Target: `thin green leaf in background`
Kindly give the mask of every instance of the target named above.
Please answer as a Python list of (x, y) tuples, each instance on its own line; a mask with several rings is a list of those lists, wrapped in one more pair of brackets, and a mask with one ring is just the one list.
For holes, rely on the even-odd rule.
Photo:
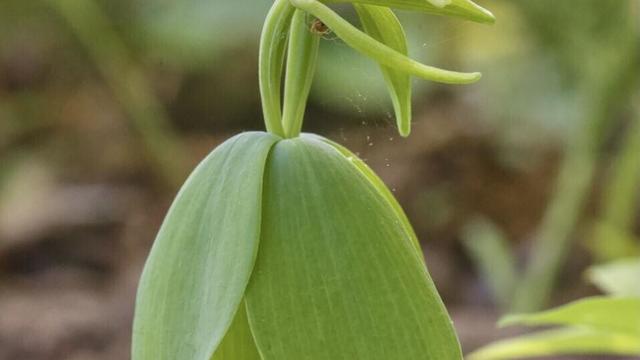
[[(366, 33), (375, 39), (404, 55), (408, 55), (408, 49), (406, 37), (403, 27), (396, 16), (391, 9), (384, 7), (369, 5), (354, 4), (362, 25)], [(396, 70), (392, 67), (381, 65), (381, 69), (392, 101), (397, 121), (397, 125), (401, 136), (407, 137), (410, 133), (411, 127), (411, 103), (412, 89), (411, 78), (408, 73)]]
[(518, 275), (516, 265), (516, 260), (513, 255), (511, 247), (505, 234), (494, 224), (487, 219), (479, 218), (469, 222), (465, 227), (462, 234), (463, 240), (463, 245), (476, 265), (483, 279), (487, 284), (491, 291), (496, 302), (504, 308), (508, 307), (512, 299)]
[(496, 342), (466, 357), (467, 360), (506, 360), (557, 355), (596, 354), (604, 354), (628, 356), (640, 355), (640, 342), (637, 337), (621, 334), (596, 331), (591, 329), (577, 328), (565, 328), (554, 330), (550, 330), (506, 340)]
[(526, 325), (530, 326), (551, 325), (578, 325), (591, 327), (600, 331), (623, 333), (640, 337), (640, 298), (631, 298), (593, 297), (576, 301), (554, 309), (531, 314), (518, 314), (506, 316), (499, 324), (504, 325)]

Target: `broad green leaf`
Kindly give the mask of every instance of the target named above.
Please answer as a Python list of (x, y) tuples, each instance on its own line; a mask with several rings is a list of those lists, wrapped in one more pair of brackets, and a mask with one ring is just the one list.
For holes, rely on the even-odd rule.
[[(353, 4), (356, 10), (365, 31), (368, 35), (404, 55), (408, 55), (408, 49), (406, 37), (404, 30), (400, 22), (391, 9), (384, 7), (369, 5)], [(411, 78), (408, 73), (396, 70), (391, 67), (381, 65), (381, 69), (392, 101), (396, 116), (398, 129), (401, 135), (406, 137), (410, 134), (411, 126), (411, 97), (412, 91)]]
[(411, 241), (411, 232), (380, 192), (353, 162), (336, 149), (316, 137), (304, 135), (299, 138), (282, 140), (272, 149), (265, 176), (263, 224), (259, 256), (246, 295), (249, 319), (257, 345), (265, 360), (332, 359), (422, 359), (461, 359), (460, 349), (449, 317)]
[(501, 325), (526, 325), (530, 326), (543, 325), (575, 325), (586, 326), (601, 331), (614, 332), (640, 336), (640, 298), (630, 298), (593, 297), (574, 302), (554, 309), (531, 314), (524, 314), (510, 315), (501, 320)]
[(495, 18), (492, 13), (469, 0), (434, 1), (418, 0), (330, 0), (326, 3), (342, 3), (346, 2), (353, 3), (358, 3), (382, 6), (411, 11), (418, 11), (436, 15), (454, 16), (482, 23), (495, 23)]
[(211, 360), (262, 360), (256, 347), (249, 325), (244, 302), (242, 303), (236, 314), (232, 324)]
[(355, 27), (324, 4), (316, 0), (289, 0), (293, 5), (311, 14), (319, 19), (350, 47), (381, 64), (427, 80), (450, 84), (468, 84), (478, 81), (481, 77), (481, 73), (464, 73), (440, 69), (420, 63), (378, 41)]
[(637, 280), (640, 279), (640, 258), (629, 259), (621, 260), (611, 263), (591, 267), (586, 273), (591, 282), (608, 294), (619, 296), (636, 296), (640, 297), (640, 285)]
[(280, 138), (264, 133), (245, 133), (228, 140), (211, 153), (195, 170), (178, 194), (159, 232), (144, 270), (139, 286), (134, 324), (132, 360), (169, 360), (182, 359), (205, 360), (210, 358), (228, 330), (241, 302), (255, 262), (260, 234), (263, 173), (268, 154), (272, 146)]
[(466, 360), (511, 360), (515, 359), (555, 355), (588, 354), (592, 355), (597, 354), (625, 355), (629, 356), (640, 355), (640, 341), (634, 336), (604, 332), (580, 328), (567, 328), (545, 331), (496, 342), (467, 355)]
[(404, 227), (409, 234), (410, 241), (416, 251), (416, 255), (424, 262), (424, 258), (419, 241), (404, 211), (391, 192), (384, 183), (366, 163), (344, 146), (328, 139), (317, 135), (308, 133), (303, 136), (308, 137), (315, 138), (328, 144), (338, 151), (357, 168), (360, 172), (371, 184), (388, 203), (390, 207), (395, 213), (397, 217), (401, 220)]

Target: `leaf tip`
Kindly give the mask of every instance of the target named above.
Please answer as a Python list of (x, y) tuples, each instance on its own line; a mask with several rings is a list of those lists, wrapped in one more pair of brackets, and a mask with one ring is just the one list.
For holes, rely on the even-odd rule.
[(464, 77), (462, 78), (460, 83), (463, 84), (472, 84), (478, 81), (482, 78), (482, 73), (478, 72), (473, 72), (471, 73), (466, 73)]

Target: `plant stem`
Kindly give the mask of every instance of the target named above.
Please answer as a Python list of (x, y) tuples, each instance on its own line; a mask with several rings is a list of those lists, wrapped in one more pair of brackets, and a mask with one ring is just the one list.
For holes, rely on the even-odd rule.
[(306, 13), (301, 10), (296, 10), (292, 22), (289, 40), (289, 46), (286, 71), (284, 104), (283, 111), (283, 118), (282, 122), (286, 138), (297, 137), (301, 130), (308, 97), (315, 72), (319, 47), (320, 36), (311, 32), (306, 20)]
[(623, 146), (613, 165), (612, 174), (612, 178), (606, 192), (606, 199), (604, 207), (605, 218), (621, 229), (631, 230), (633, 226), (633, 222), (637, 209), (638, 191), (640, 188), (640, 114), (635, 114), (623, 141)]
[(313, 15), (322, 21), (326, 25), (339, 37), (351, 47), (368, 57), (372, 58), (381, 64), (425, 79), (437, 82), (451, 84), (466, 84), (478, 81), (481, 77), (481, 73), (463, 73), (445, 70), (425, 65), (418, 62), (402, 54), (383, 44), (361, 31), (345, 20), (324, 4), (315, 0), (290, 0), (293, 5)]
[(187, 172), (187, 154), (179, 139), (173, 133), (169, 119), (140, 68), (135, 64), (122, 41), (99, 6), (92, 0), (48, 0), (49, 4), (66, 20), (88, 52), (99, 70), (141, 137), (152, 163), (167, 185), (174, 187), (180, 186)]
[(281, 96), (282, 74), (286, 49), (288, 32), (295, 9), (288, 0), (276, 0), (267, 16), (262, 32), (260, 43), (259, 58), (259, 80), (264, 120), (267, 131), (280, 136), (285, 136), (282, 124)]
[[(627, 130), (619, 153), (613, 161), (610, 180), (605, 190), (603, 199), (604, 205), (602, 223), (597, 226), (591, 244), (595, 251), (594, 256), (601, 261), (608, 261), (640, 254), (640, 245), (635, 242), (632, 235), (634, 222), (638, 210), (638, 203), (640, 191), (640, 112), (636, 111)], [(613, 229), (616, 235), (604, 238), (603, 229)]]

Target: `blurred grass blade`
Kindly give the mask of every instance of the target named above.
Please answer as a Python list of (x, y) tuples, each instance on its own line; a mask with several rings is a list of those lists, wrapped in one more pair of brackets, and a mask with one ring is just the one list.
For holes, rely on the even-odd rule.
[(47, 0), (46, 2), (61, 16), (66, 20), (86, 50), (110, 88), (113, 94), (126, 113), (133, 127), (140, 137), (145, 148), (146, 155), (158, 174), (172, 190), (179, 187), (187, 173), (188, 155), (184, 145), (172, 129), (171, 120), (165, 111), (162, 104), (156, 96), (152, 85), (146, 77), (144, 69), (135, 62), (122, 39), (117, 32), (114, 25), (96, 1), (92, 0)]
[(339, 37), (348, 45), (357, 51), (371, 58), (379, 63), (427, 80), (443, 83), (452, 84), (466, 84), (473, 83), (479, 80), (482, 74), (478, 73), (464, 73), (445, 70), (425, 65), (418, 62), (404, 55), (371, 37), (358, 29), (345, 20), (324, 4), (315, 0), (290, 0), (293, 5), (310, 13), (319, 19), (332, 30)]
[(526, 325), (530, 326), (553, 325), (576, 325), (589, 327), (601, 331), (615, 332), (640, 337), (640, 298), (632, 298), (593, 297), (576, 301), (554, 309), (531, 314), (523, 314), (507, 315), (499, 324), (503, 326), (510, 325)]
[(314, 359), (346, 359), (461, 360), (461, 354), (452, 324), (422, 262), (416, 256), (410, 237), (410, 232), (374, 186), (346, 156), (316, 137), (304, 135), (299, 138), (280, 141), (273, 149), (268, 163), (265, 180), (264, 217), (259, 257), (246, 296), (249, 319), (258, 348), (265, 359), (292, 360), (309, 359), (311, 353)]
[(480, 218), (472, 221), (464, 227), (463, 234), (463, 245), (471, 257), (479, 271), (482, 278), (487, 284), (491, 290), (496, 301), (503, 307), (507, 307), (511, 302), (517, 279), (516, 261), (512, 253), (511, 248), (505, 236), (496, 225), (492, 223), (487, 219)]
[(640, 297), (640, 284), (637, 283), (640, 278), (640, 258), (629, 259), (621, 260), (611, 263), (591, 267), (586, 274), (590, 281), (608, 294), (619, 296), (635, 296)]
[(262, 360), (256, 346), (249, 326), (245, 303), (243, 302), (237, 312), (231, 326), (227, 332), (223, 340), (217, 349), (211, 360)]
[(265, 133), (246, 133), (234, 137), (218, 147), (199, 165), (178, 194), (159, 232), (144, 270), (139, 286), (134, 324), (132, 358), (138, 360), (208, 359), (223, 339), (240, 305), (255, 262), (260, 234), (263, 172), (269, 151), (278, 138)]
[[(619, 218), (612, 222), (611, 213), (606, 212), (604, 219), (593, 223), (591, 236), (586, 240), (586, 245), (596, 258), (597, 260), (604, 261), (611, 261), (632, 256), (640, 256), (640, 242), (633, 232), (632, 226), (623, 226), (618, 223)], [(636, 204), (636, 196), (628, 196), (632, 200), (628, 202)], [(633, 209), (632, 214), (635, 213), (635, 209)], [(611, 200), (609, 198), (604, 201)]]
[[(403, 27), (391, 9), (384, 7), (369, 5), (354, 4), (362, 25), (366, 33), (375, 39), (404, 55), (408, 55), (408, 49), (406, 37)], [(409, 136), (411, 129), (411, 97), (412, 93), (411, 78), (408, 73), (396, 70), (391, 67), (381, 65), (381, 69), (392, 101), (396, 117), (398, 129), (401, 136), (405, 137)]]
[(640, 342), (636, 337), (623, 334), (616, 334), (580, 328), (565, 328), (545, 331), (496, 342), (473, 352), (466, 357), (467, 360), (507, 360), (558, 355), (569, 355), (586, 354), (591, 355), (600, 354), (628, 356), (640, 355)]
[(259, 80), (260, 92), (265, 123), (268, 131), (280, 136), (284, 136), (284, 131), (282, 125), (282, 77), (289, 29), (295, 9), (288, 0), (276, 0), (266, 18), (261, 37), (259, 55)]
[(418, 11), (436, 15), (453, 16), (482, 23), (495, 23), (495, 17), (489, 10), (485, 9), (469, 0), (434, 1), (418, 0), (330, 0), (325, 3), (357, 3), (375, 5), (411, 11)]

